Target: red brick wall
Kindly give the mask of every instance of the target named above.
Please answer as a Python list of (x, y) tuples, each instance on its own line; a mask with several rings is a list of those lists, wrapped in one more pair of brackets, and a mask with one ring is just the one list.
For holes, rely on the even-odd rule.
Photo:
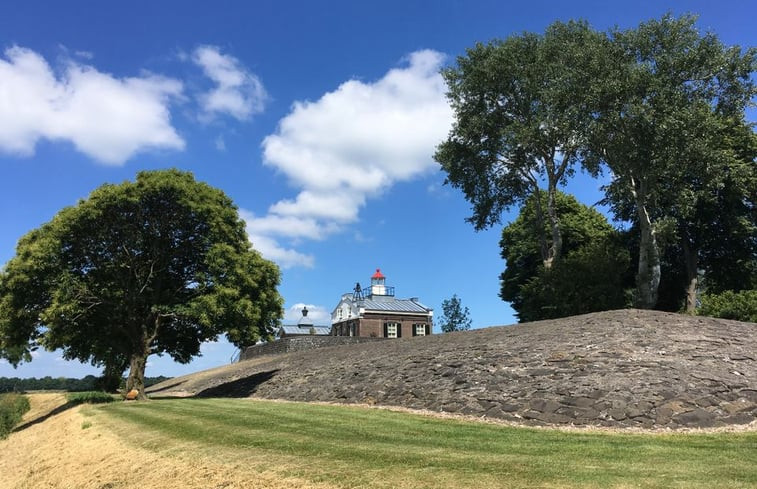
[(399, 323), (401, 331), (401, 338), (413, 337), (413, 324), (425, 323), (429, 325), (429, 335), (431, 331), (432, 322), (431, 317), (423, 315), (404, 315), (382, 314), (373, 314), (369, 313), (359, 320), (354, 319), (335, 323), (332, 327), (332, 334), (339, 336), (349, 336), (350, 326), (355, 323), (355, 336), (380, 338), (384, 337), (384, 323), (389, 322)]

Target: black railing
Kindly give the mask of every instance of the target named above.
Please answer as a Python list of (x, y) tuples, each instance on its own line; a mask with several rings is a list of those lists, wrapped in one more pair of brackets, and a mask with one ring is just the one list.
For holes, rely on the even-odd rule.
[[(390, 296), (394, 296), (395, 294), (395, 288), (392, 286), (377, 285), (379, 286), (376, 286), (380, 291), (382, 287), (384, 292), (383, 294), (377, 294), (375, 295)], [(373, 293), (373, 288), (374, 286), (371, 286), (371, 287), (367, 289), (367, 294), (365, 295), (369, 295)], [(366, 289), (364, 289), (364, 294), (366, 291)]]

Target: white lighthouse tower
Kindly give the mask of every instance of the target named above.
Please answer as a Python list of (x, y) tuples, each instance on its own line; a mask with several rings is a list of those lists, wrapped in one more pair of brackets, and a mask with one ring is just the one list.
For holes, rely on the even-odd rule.
[(376, 271), (371, 278), (370, 293), (371, 300), (380, 300), (383, 298), (390, 298), (394, 296), (394, 287), (390, 287), (386, 286), (386, 278), (377, 267)]

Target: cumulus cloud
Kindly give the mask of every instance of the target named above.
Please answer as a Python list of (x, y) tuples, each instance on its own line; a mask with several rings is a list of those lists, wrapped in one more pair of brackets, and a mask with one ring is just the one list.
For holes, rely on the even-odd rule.
[(69, 141), (79, 151), (104, 164), (121, 165), (138, 152), (153, 149), (182, 150), (186, 144), (171, 124), (169, 104), (182, 96), (183, 84), (177, 80), (146, 73), (138, 77), (118, 78), (70, 59), (60, 75), (56, 74), (44, 58), (30, 49), (15, 46), (5, 50), (5, 60), (0, 56), (0, 151), (26, 156), (33, 155), (38, 140)]
[(277, 263), (283, 268), (289, 268), (299, 266), (311, 269), (314, 265), (315, 261), (312, 255), (301, 253), (291, 248), (287, 248), (280, 245), (275, 239), (262, 235), (251, 234), (248, 232), (250, 240), (257, 251), (267, 258)]
[(204, 93), (199, 97), (205, 118), (209, 119), (218, 114), (227, 114), (239, 120), (244, 120), (249, 118), (254, 114), (262, 112), (268, 96), (259, 78), (244, 67), (237, 58), (220, 52), (219, 48), (215, 46), (202, 46), (195, 49), (192, 55), (193, 62), (201, 67), (206, 76), (215, 82), (215, 88)]
[(446, 87), (439, 73), (444, 57), (439, 52), (425, 50), (412, 53), (401, 66), (390, 70), (380, 79), (371, 83), (355, 80), (349, 80), (316, 101), (296, 101), (289, 114), (281, 120), (275, 133), (266, 137), (263, 143), (264, 163), (282, 173), (300, 191), (296, 198), (279, 201), (270, 207), (266, 216), (248, 215), (248, 228), (276, 243), (277, 238), (322, 239), (358, 219), (359, 210), (369, 198), (377, 196), (397, 182), (412, 180), (435, 167), (432, 156), (436, 146), (449, 132), (453, 116), (445, 96)]
[(250, 240), (254, 248), (262, 254), (266, 258), (274, 261), (284, 268), (288, 268), (299, 266), (310, 268), (314, 267), (314, 257), (294, 250), (283, 247), (273, 238), (259, 232), (263, 226), (255, 221), (259, 221), (253, 213), (244, 209), (239, 209), (240, 216), (247, 224), (246, 229)]
[(305, 306), (308, 310), (308, 318), (312, 319), (313, 323), (318, 325), (329, 324), (331, 323), (331, 316), (329, 311), (325, 307), (312, 304), (297, 303), (285, 310), (284, 321), (285, 322), (295, 323), (299, 321), (302, 316), (302, 310)]
[(249, 233), (257, 235), (270, 235), (283, 236), (291, 238), (301, 238), (315, 240), (323, 240), (328, 235), (339, 230), (338, 224), (331, 222), (325, 223), (321, 223), (311, 218), (292, 215), (284, 215), (269, 214), (258, 219), (251, 214), (247, 227)]

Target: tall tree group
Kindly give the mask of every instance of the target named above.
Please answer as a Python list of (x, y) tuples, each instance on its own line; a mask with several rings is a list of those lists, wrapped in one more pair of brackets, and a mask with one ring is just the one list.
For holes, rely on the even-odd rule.
[[(560, 260), (567, 260), (565, 235), (566, 215), (559, 212), (558, 189), (579, 165), (597, 177), (601, 172), (610, 176), (604, 195), (617, 220), (628, 222), (635, 235), (626, 240), (636, 264), (632, 303), (639, 308), (661, 307), (669, 298), (660, 296), (660, 287), (681, 287), (673, 296), (685, 298), (683, 306), (692, 313), (698, 292), (704, 286), (711, 293), (757, 287), (757, 172), (755, 168), (757, 138), (744, 113), (757, 93), (752, 77), (757, 67), (757, 49), (724, 46), (713, 33), (700, 34), (691, 15), (677, 18), (668, 15), (631, 29), (597, 32), (583, 22), (555, 23), (542, 34), (527, 33), (474, 46), (444, 73), (456, 119), (448, 139), (440, 145), (435, 156), (447, 173), (447, 182), (462, 189), (473, 208), (471, 221), (478, 230), (498, 223), (504, 210), (523, 205), (531, 241), (538, 243), (540, 266), (523, 269), (521, 263), (508, 256), (514, 245), (503, 233), (503, 254), (508, 260), (503, 280), (503, 298), (513, 298), (516, 310), (523, 305), (521, 296), (544, 291), (533, 285), (538, 282), (556, 284)], [(587, 312), (566, 306), (565, 287), (556, 288), (545, 316), (557, 310)]]

